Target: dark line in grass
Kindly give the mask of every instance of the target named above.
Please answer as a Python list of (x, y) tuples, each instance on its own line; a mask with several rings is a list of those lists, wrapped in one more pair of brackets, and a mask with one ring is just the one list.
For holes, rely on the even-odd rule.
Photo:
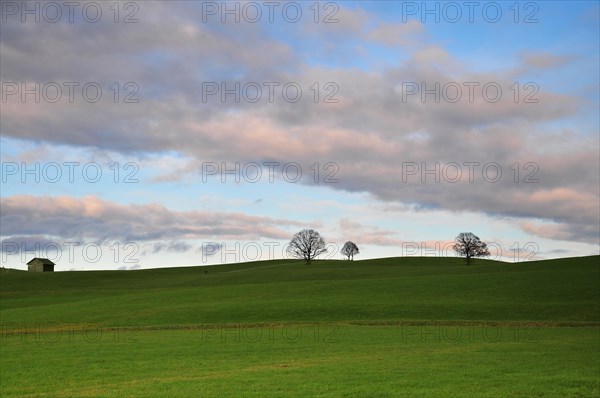
[[(446, 320), (440, 321), (424, 320), (399, 320), (363, 321), (357, 320), (355, 321), (328, 321), (306, 322), (263, 322), (255, 323), (227, 322), (206, 324), (141, 326), (137, 325), (123, 325), (115, 327), (99, 327), (94, 330), (105, 332), (110, 332), (120, 330), (153, 331), (164, 331), (216, 329), (231, 327), (258, 328), (282, 328), (292, 326), (316, 326), (320, 325), (329, 326), (395, 327), (400, 326), (441, 326), (486, 327), (559, 328), (589, 328), (600, 327), (600, 322), (596, 321), (583, 322), (571, 321), (488, 321), (466, 320), (450, 321)], [(65, 328), (44, 328), (13, 330), (3, 330), (0, 336), (56, 332), (63, 331), (69, 331), (73, 332), (86, 330), (89, 324), (83, 324), (78, 327)]]

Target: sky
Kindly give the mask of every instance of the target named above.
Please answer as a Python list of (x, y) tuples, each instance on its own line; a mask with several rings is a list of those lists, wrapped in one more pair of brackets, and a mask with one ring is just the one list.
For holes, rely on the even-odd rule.
[(455, 256), (451, 244), (459, 232), (473, 232), (489, 245), (492, 259), (513, 262), (598, 254), (600, 228), (599, 3), (595, 1), (446, 2), (362, 1), (211, 1), (0, 2), (0, 153), (2, 165), (0, 224), (1, 266), (22, 269), (32, 257), (48, 257), (57, 264), (55, 270), (128, 270), (287, 258), (286, 246), (294, 233), (309, 227), (323, 235), (329, 251), (320, 258), (340, 259), (343, 243), (352, 240), (361, 249), (357, 259), (397, 256)]

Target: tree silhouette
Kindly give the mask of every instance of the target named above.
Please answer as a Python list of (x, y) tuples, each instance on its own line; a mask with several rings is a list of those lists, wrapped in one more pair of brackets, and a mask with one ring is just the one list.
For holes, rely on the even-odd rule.
[(357, 245), (353, 242), (351, 241), (347, 241), (344, 245), (341, 251), (342, 254), (347, 257), (348, 260), (353, 260), (354, 255), (359, 254), (359, 250)]
[(461, 232), (455, 239), (455, 243), (452, 248), (461, 256), (466, 256), (467, 265), (469, 265), (472, 257), (480, 257), (489, 256), (490, 254), (488, 249), (486, 243), (482, 242), (479, 237), (470, 232)]
[(325, 241), (318, 232), (312, 229), (304, 229), (294, 235), (288, 246), (287, 251), (292, 257), (302, 259), (308, 264), (319, 255), (327, 252)]

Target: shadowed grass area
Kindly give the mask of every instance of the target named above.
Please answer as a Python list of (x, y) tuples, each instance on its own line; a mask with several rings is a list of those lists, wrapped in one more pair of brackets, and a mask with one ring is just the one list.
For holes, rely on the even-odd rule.
[(2, 328), (0, 371), (1, 396), (125, 396), (306, 397), (477, 396), (597, 396), (600, 392), (600, 257), (588, 257), (520, 263), (475, 260), (469, 267), (456, 258), (394, 258), (359, 261), (315, 261), (311, 265), (285, 260), (216, 266), (127, 271), (35, 273), (9, 272), (0, 275), (0, 313)]

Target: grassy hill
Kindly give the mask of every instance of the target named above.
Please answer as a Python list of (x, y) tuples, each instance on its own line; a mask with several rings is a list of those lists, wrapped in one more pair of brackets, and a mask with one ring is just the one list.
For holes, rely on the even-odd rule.
[(393, 258), (350, 262), (346, 261), (316, 261), (309, 265), (282, 260), (207, 267), (173, 268), (132, 271), (113, 271), (42, 273), (4, 273), (0, 280), (0, 308), (4, 322), (93, 322), (107, 327), (127, 321), (142, 326), (192, 325), (222, 322), (358, 321), (437, 320), (591, 322), (600, 322), (599, 257), (595, 256), (569, 259), (520, 263), (508, 263), (478, 260), (468, 267), (460, 259), (422, 258)]
[(600, 367), (600, 256), (586, 257), (519, 263), (476, 260), (469, 267), (456, 258), (389, 258), (359, 261), (316, 261), (309, 265), (294, 261), (284, 260), (203, 267), (170, 268), (149, 270), (39, 273), (13, 272), (0, 274), (0, 320), (2, 325), (0, 396), (220, 396), (332, 397), (455, 396), (598, 396)]

